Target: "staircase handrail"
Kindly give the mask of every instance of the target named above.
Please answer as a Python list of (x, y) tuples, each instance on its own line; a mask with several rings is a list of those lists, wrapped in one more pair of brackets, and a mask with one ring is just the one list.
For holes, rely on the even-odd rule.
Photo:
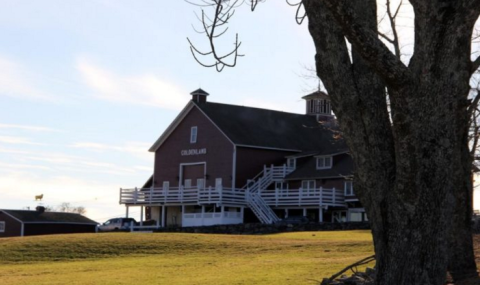
[[(265, 168), (254, 177), (254, 178), (248, 180), (250, 181), (254, 181), (258, 179), (259, 177), (263, 176), (264, 173), (266, 169), (266, 166), (263, 167)], [(248, 182), (244, 185), (245, 186), (240, 189), (242, 190), (246, 190), (248, 187), (249, 183)]]

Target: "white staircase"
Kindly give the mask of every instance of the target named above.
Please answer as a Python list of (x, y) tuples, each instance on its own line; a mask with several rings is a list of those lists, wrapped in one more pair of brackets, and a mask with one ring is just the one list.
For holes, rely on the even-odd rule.
[(261, 191), (266, 189), (269, 185), (276, 181), (282, 181), (285, 177), (287, 175), (292, 172), (295, 168), (290, 168), (285, 165), (281, 166), (273, 166), (269, 167), (265, 166), (263, 171), (256, 176), (253, 180), (250, 180), (244, 188), (246, 188), (246, 196), (247, 204), (255, 214), (260, 221), (265, 224), (271, 224), (276, 222), (280, 220), (278, 217), (262, 198), (260, 194)]

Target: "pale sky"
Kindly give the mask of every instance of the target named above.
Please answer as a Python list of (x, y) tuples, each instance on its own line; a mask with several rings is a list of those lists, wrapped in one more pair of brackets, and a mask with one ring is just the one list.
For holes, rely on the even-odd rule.
[[(148, 152), (149, 148), (188, 101), (190, 92), (200, 87), (210, 93), (209, 101), (266, 108), (299, 113), (304, 113), (304, 102), (299, 98), (315, 88), (316, 82), (299, 76), (308, 72), (304, 68), (314, 66), (314, 48), (305, 23), (300, 27), (294, 22), (295, 10), (283, 1), (268, 1), (261, 3), (253, 14), (247, 5), (238, 9), (230, 25), (230, 33), (221, 39), (224, 49), (232, 47), (236, 31), (242, 41), (241, 52), (246, 54), (234, 69), (226, 69), (221, 73), (200, 66), (191, 56), (186, 36), (190, 37), (201, 48), (206, 46), (206, 42), (191, 26), (200, 27), (194, 13), (199, 9), (183, 1), (132, 0), (0, 0), (0, 120), (0, 208), (9, 209), (35, 208), (34, 196), (44, 194), (43, 205), (56, 206), (63, 202), (86, 207), (88, 217), (100, 222), (125, 214), (124, 206), (118, 204), (119, 188), (141, 187), (153, 172), (153, 154)], [(133, 216), (138, 215), (138, 209), (131, 209)]]

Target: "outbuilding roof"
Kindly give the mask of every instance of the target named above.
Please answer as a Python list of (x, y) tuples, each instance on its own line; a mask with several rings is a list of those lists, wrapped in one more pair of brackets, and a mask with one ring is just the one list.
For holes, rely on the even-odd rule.
[(239, 146), (259, 147), (298, 151), (317, 151), (317, 154), (337, 153), (347, 150), (345, 142), (338, 134), (338, 127), (332, 123), (324, 124), (318, 122), (315, 116), (290, 113), (265, 109), (209, 102), (201, 103), (193, 102), (197, 107), (220, 128), (223, 133), (235, 144)]
[(0, 212), (3, 212), (24, 223), (59, 223), (66, 224), (70, 223), (75, 224), (90, 224), (95, 225), (99, 223), (79, 214), (74, 213), (56, 212), (44, 212), (28, 210), (15, 210), (1, 209)]

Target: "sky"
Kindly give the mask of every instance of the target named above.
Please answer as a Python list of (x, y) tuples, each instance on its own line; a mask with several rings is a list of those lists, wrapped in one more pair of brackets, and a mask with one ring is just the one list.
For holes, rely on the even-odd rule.
[[(242, 42), (241, 52), (245, 54), (234, 68), (226, 69), (221, 73), (200, 66), (193, 58), (186, 38), (190, 37), (200, 48), (206, 47), (206, 40), (193, 29), (200, 26), (194, 12), (200, 10), (184, 1), (66, 0), (0, 0), (0, 140), (0, 209), (34, 209), (39, 203), (34, 201), (34, 196), (44, 194), (42, 205), (55, 207), (64, 202), (86, 208), (88, 217), (100, 222), (125, 214), (125, 208), (118, 203), (120, 188), (141, 187), (153, 172), (153, 154), (147, 151), (191, 97), (189, 93), (200, 87), (210, 93), (209, 101), (267, 108), (300, 113), (304, 111), (303, 96), (316, 87), (317, 82), (304, 79), (301, 75), (309, 72), (304, 68), (313, 66), (314, 50), (305, 25), (299, 26), (294, 22), (295, 9), (280, 1), (268, 1), (259, 5), (253, 14), (247, 6), (240, 7), (232, 20), (229, 33), (223, 38), (219, 46), (226, 49), (231, 47), (237, 31)], [(136, 208), (129, 211), (134, 216), (140, 211)]]
[[(34, 201), (35, 195), (44, 194), (42, 205), (55, 207), (64, 202), (87, 208), (86, 216), (99, 222), (125, 215), (125, 208), (118, 203), (120, 188), (141, 187), (153, 172), (153, 154), (147, 151), (190, 99), (189, 93), (200, 87), (208, 92), (210, 101), (303, 113), (305, 104), (301, 98), (316, 88), (318, 81), (306, 79), (304, 74), (312, 74), (306, 69), (314, 67), (314, 48), (305, 23), (300, 26), (295, 23), (295, 9), (282, 1), (267, 1), (258, 5), (256, 11), (252, 13), (247, 5), (238, 8), (226, 35), (220, 39), (219, 48), (229, 50), (233, 45), (236, 31), (242, 43), (240, 50), (245, 56), (240, 58), (235, 68), (227, 68), (221, 73), (200, 66), (193, 58), (186, 38), (190, 37), (199, 49), (206, 50), (208, 42), (194, 30), (201, 27), (195, 15), (200, 9), (181, 0), (169, 1), (147, 0), (138, 1), (118, 0), (0, 0), (0, 177), (0, 209), (33, 209), (40, 203)], [(139, 209), (130, 209), (131, 216), (138, 217)]]

